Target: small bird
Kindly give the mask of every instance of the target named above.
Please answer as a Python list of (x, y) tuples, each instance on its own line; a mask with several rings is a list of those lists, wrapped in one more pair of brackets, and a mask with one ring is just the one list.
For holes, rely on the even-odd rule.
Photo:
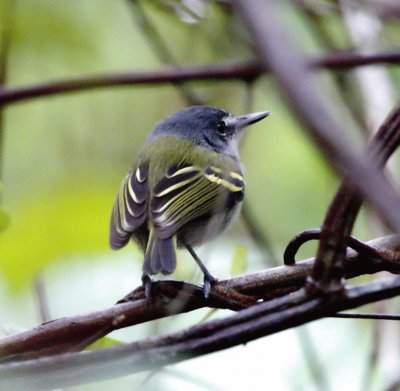
[(267, 117), (269, 112), (260, 112), (239, 116), (235, 116), (222, 109), (206, 106), (191, 106), (168, 117), (158, 123), (148, 136), (131, 171), (125, 177), (114, 203), (111, 216), (109, 241), (112, 249), (123, 248), (131, 238), (144, 250), (144, 259), (142, 281), (145, 287), (146, 298), (150, 296), (151, 282), (150, 276), (159, 273), (170, 275), (176, 269), (176, 248), (185, 247), (200, 267), (204, 275), (204, 296), (208, 297), (212, 284), (215, 280), (194, 251), (194, 247), (216, 237), (226, 229), (238, 213), (244, 196), (245, 184), (243, 176), (243, 169), (238, 150), (238, 143), (242, 129)]

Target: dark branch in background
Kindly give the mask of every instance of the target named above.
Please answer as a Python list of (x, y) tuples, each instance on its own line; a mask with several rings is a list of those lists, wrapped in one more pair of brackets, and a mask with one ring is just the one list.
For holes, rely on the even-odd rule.
[[(376, 372), (379, 356), (379, 352), (381, 349), (382, 343), (381, 322), (375, 321), (377, 322), (371, 322), (372, 324), (371, 336), (372, 340), (372, 345), (368, 354), (367, 360), (360, 389), (367, 391), (370, 390), (373, 383), (374, 376)], [(375, 308), (379, 304), (384, 304), (384, 302), (380, 302), (374, 304)], [(362, 315), (361, 313), (357, 315)]]
[(307, 326), (296, 329), (298, 338), (301, 348), (306, 367), (308, 367), (311, 374), (317, 390), (324, 391), (330, 391), (329, 382), (329, 378), (326, 373), (324, 362), (318, 355), (318, 348), (315, 347), (315, 342), (312, 337), (311, 332)]
[[(205, 65), (182, 65), (174, 67), (170, 67), (154, 71), (149, 71), (106, 74), (69, 79), (49, 81), (26, 87), (9, 87), (0, 91), (0, 104), (8, 104), (23, 101), (29, 99), (65, 93), (108, 87), (117, 87), (131, 85), (155, 85), (169, 83), (178, 83), (187, 81), (206, 80), (222, 81), (233, 80), (245, 80), (257, 78), (269, 70), (255, 61), (232, 61)], [(400, 64), (400, 55), (399, 51), (370, 54), (362, 54), (342, 51), (308, 61), (311, 68), (332, 69), (345, 70), (360, 66), (382, 63), (389, 64)]]
[(386, 299), (400, 294), (400, 277), (388, 279), (384, 279), (345, 289), (344, 295), (310, 296), (307, 290), (302, 289), (292, 294), (245, 309), (229, 317), (204, 323), (176, 333), (110, 348), (80, 353), (72, 353), (0, 365), (0, 388), (11, 389), (29, 387), (29, 389), (50, 389), (101, 380), (154, 369), (238, 345), (330, 315), (342, 310), (362, 305), (374, 301)]
[[(153, 51), (161, 62), (172, 66), (176, 66), (177, 62), (154, 25), (149, 19), (146, 14), (140, 1), (132, 0), (126, 0), (131, 9), (131, 14), (135, 21), (143, 31), (144, 35)], [(185, 85), (180, 82), (175, 83), (175, 85), (187, 104), (194, 105), (205, 104), (194, 90)]]
[[(382, 0), (378, 1), (374, 0), (364, 0), (361, 2), (358, 0), (343, 0), (343, 3), (347, 6), (353, 7), (356, 9), (365, 9), (369, 12), (384, 18), (391, 19), (396, 19), (400, 18), (400, 6), (397, 0)], [(320, 3), (319, 1), (309, 0), (297, 0), (297, 3), (308, 12), (313, 12), (325, 16), (332, 13), (340, 13), (340, 5), (336, 2), (329, 2)]]
[(241, 216), (242, 220), (245, 225), (247, 230), (255, 244), (261, 251), (269, 255), (270, 259), (266, 260), (265, 265), (274, 266), (278, 266), (281, 262), (275, 252), (271, 242), (268, 237), (268, 235), (265, 231), (257, 221), (256, 218), (251, 210), (251, 207), (247, 201), (244, 201), (243, 206), (241, 212)]
[[(7, 66), (8, 62), (11, 43), (11, 39), (15, 13), (15, 1), (9, 1), (2, 11), (7, 15), (3, 18), (4, 24), (0, 30), (0, 94), (4, 87), (6, 82), (7, 76)], [(3, 166), (4, 132), (4, 105), (0, 100), (0, 181), (3, 176)], [(1, 191), (0, 193), (0, 202), (1, 200)]]
[(398, 390), (400, 386), (400, 377), (398, 377), (398, 378), (391, 382), (388, 387), (385, 388), (384, 391), (398, 391)]
[[(0, 339), (0, 362), (5, 361), (23, 359), (81, 349), (88, 345), (96, 339), (100, 338), (115, 330), (156, 319), (190, 311), (203, 307), (226, 308), (237, 310), (243, 306), (235, 300), (234, 292), (238, 292), (244, 295), (252, 297), (252, 303), (256, 299), (272, 299), (297, 290), (304, 285), (306, 279), (311, 273), (314, 262), (312, 258), (288, 267), (282, 266), (269, 269), (259, 272), (226, 280), (218, 281), (213, 289), (209, 300), (205, 300), (202, 288), (190, 284), (174, 281), (168, 281), (155, 283), (155, 292), (159, 292), (150, 305), (145, 301), (143, 287), (139, 288), (126, 297), (121, 303), (110, 308), (88, 314), (55, 320), (41, 325), (31, 330)], [(386, 264), (378, 258), (371, 257), (369, 253), (358, 253), (349, 249), (345, 264), (345, 278), (351, 278), (361, 275), (387, 270)], [(382, 249), (393, 251), (399, 260), (400, 255), (397, 251), (400, 247), (400, 235), (393, 235), (367, 242), (371, 248)], [(400, 273), (400, 259), (396, 265), (394, 259), (390, 271), (394, 273)]]
[[(333, 166), (342, 176), (347, 177), (354, 183), (365, 198), (389, 226), (396, 231), (400, 231), (400, 197), (391, 185), (371, 162), (365, 162), (351, 146), (351, 142), (347, 140), (341, 128), (330, 113), (324, 98), (317, 87), (317, 79), (309, 68), (303, 54), (298, 51), (288, 32), (288, 27), (280, 22), (282, 15), (282, 2), (272, 2), (235, 0), (238, 10), (254, 39), (261, 61), (265, 68), (271, 70), (279, 83), (291, 107), (305, 127), (309, 134), (318, 145)], [(268, 23), (265, 23), (264, 15), (268, 15)]]
[(323, 56), (307, 61), (310, 67), (315, 69), (344, 70), (362, 66), (378, 64), (386, 64), (399, 65), (400, 61), (400, 53), (397, 51), (374, 53), (357, 53), (352, 50), (337, 50)]
[(204, 65), (181, 65), (174, 67), (166, 67), (162, 69), (154, 71), (144, 71), (107, 74), (46, 82), (31, 86), (10, 88), (0, 92), (0, 104), (7, 104), (34, 98), (64, 93), (108, 87), (115, 87), (133, 85), (155, 85), (169, 83), (177, 83), (186, 81), (205, 80), (241, 80), (255, 74), (259, 75), (260, 71), (258, 65), (253, 62), (227, 62), (218, 64)]
[(42, 323), (47, 322), (51, 320), (50, 312), (48, 302), (45, 286), (43, 279), (40, 273), (37, 273), (34, 283), (37, 304), (39, 315), (40, 313), (40, 319)]
[(356, 319), (365, 319), (384, 320), (395, 320), (400, 321), (400, 314), (391, 314), (369, 313), (351, 313), (343, 312), (345, 313), (340, 313), (332, 315), (330, 316), (333, 317), (337, 318)]
[[(315, 346), (315, 342), (311, 336), (310, 330), (306, 326), (297, 330), (297, 334), (303, 355), (304, 362), (308, 366), (318, 390), (329, 390), (329, 378), (326, 373), (326, 369), (324, 365), (324, 361), (319, 356), (319, 351)], [(312, 30), (312, 34), (325, 51), (334, 51), (337, 46), (333, 41), (332, 37), (324, 23), (321, 23), (321, 16), (313, 11), (303, 9), (309, 20), (308, 26)], [(351, 73), (345, 72), (332, 72), (332, 76), (335, 80), (338, 86), (341, 87), (346, 84), (346, 80), (351, 79)], [(340, 88), (343, 98), (350, 103), (350, 94), (344, 91), (352, 91), (347, 88)], [(284, 263), (289, 264), (285, 262), (285, 253), (284, 256)], [(295, 253), (293, 255), (293, 262)]]
[[(247, 201), (245, 197), (240, 215), (242, 221), (249, 235), (262, 254), (268, 255), (268, 259), (266, 259), (265, 266), (277, 266), (281, 264), (279, 258), (275, 252), (271, 241), (267, 232), (261, 226), (258, 222), (256, 217), (252, 211), (248, 201)], [(245, 83), (243, 113), (250, 113), (254, 111), (254, 92), (255, 80), (249, 78)], [(240, 146), (241, 152), (246, 142), (249, 133), (245, 132), (242, 136)]]
[[(361, 107), (360, 100), (356, 91), (354, 91), (354, 76), (352, 73), (344, 72), (332, 72), (331, 75), (334, 80), (344, 105), (347, 107), (349, 112), (360, 127), (361, 132), (365, 132), (365, 122)], [(298, 1), (300, 7), (305, 14), (309, 22), (308, 25), (311, 31), (313, 37), (324, 50), (333, 51), (338, 45), (332, 32), (324, 21), (327, 10), (323, 13), (321, 9), (314, 7), (307, 7), (308, 3), (307, 1)], [(321, 7), (328, 8), (335, 5), (323, 3)]]

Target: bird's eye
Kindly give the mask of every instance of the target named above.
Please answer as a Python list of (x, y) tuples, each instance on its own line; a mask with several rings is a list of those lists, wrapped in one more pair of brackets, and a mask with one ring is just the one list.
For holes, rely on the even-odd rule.
[(225, 122), (223, 121), (222, 121), (217, 124), (217, 133), (221, 136), (226, 136), (226, 129), (227, 127)]

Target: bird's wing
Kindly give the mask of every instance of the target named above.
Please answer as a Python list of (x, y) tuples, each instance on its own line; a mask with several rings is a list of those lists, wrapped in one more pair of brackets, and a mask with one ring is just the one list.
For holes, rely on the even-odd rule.
[(244, 181), (242, 175), (238, 172), (231, 171), (226, 173), (216, 167), (211, 166), (205, 169), (192, 165), (183, 165), (169, 169), (165, 176), (158, 181), (153, 189), (150, 204), (151, 219), (153, 223), (158, 237), (165, 238), (172, 236), (184, 225), (197, 219), (223, 211), (232, 207), (243, 199), (244, 189)]
[(143, 165), (129, 172), (122, 182), (120, 190), (116, 198), (113, 206), (110, 224), (110, 234), (109, 239), (111, 248), (116, 249), (123, 247), (129, 240), (133, 232), (139, 228), (145, 221), (147, 216), (148, 192), (148, 170), (147, 166)]

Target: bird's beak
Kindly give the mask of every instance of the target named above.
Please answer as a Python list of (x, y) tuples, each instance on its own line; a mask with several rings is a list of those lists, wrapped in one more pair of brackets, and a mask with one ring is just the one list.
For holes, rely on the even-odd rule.
[(228, 127), (233, 127), (237, 131), (255, 123), (267, 117), (270, 113), (271, 112), (265, 111), (263, 112), (258, 112), (239, 116), (235, 116), (229, 117), (225, 119), (225, 122)]

